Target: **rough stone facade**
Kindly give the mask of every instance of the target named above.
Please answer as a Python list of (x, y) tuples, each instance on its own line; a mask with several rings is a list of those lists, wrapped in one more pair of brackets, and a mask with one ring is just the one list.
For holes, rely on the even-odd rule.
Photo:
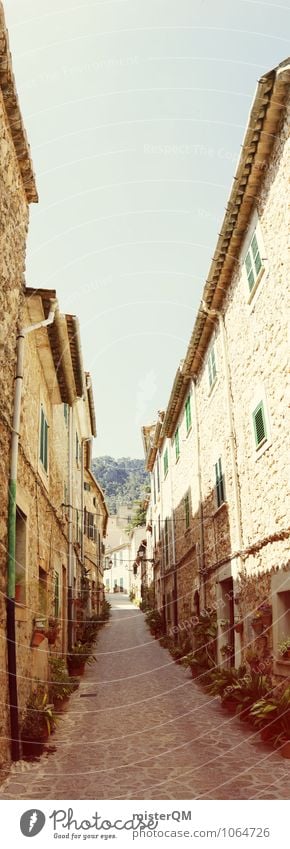
[(6, 604), (7, 546), (7, 527), (9, 459), (17, 329), (24, 281), (26, 243), (29, 213), (29, 201), (36, 201), (37, 197), (27, 143), (18, 103), (13, 75), (2, 2), (0, 8), (0, 205), (0, 306), (1, 320), (0, 343), (0, 457), (1, 495), (0, 534), (0, 619), (1, 623), (0, 658), (0, 769), (9, 759), (8, 730), (8, 697), (6, 669), (7, 665), (6, 650)]
[[(278, 658), (279, 641), (290, 634), (289, 489), (288, 432), (286, 413), (286, 380), (288, 353), (287, 331), (289, 280), (289, 187), (290, 165), (289, 126), (289, 88), (286, 109), (280, 101), (281, 119), (272, 149), (261, 165), (262, 174), (254, 205), (243, 230), (237, 228), (240, 248), (225, 290), (220, 309), (210, 312), (206, 344), (201, 341), (197, 317), (197, 342), (192, 335), (191, 346), (196, 344), (195, 369), (190, 364), (190, 345), (184, 362), (186, 366), (174, 383), (161, 434), (150, 427), (144, 428), (146, 454), (151, 464), (155, 444), (160, 452), (162, 461), (167, 449), (169, 464), (168, 474), (161, 484), (161, 507), (162, 547), (164, 559), (164, 524), (167, 516), (174, 521), (174, 542), (170, 557), (177, 569), (177, 605), (179, 621), (199, 604), (216, 609), (219, 621), (225, 619), (228, 623), (228, 634), (221, 624), (218, 628), (218, 661), (222, 662), (221, 648), (229, 639), (237, 666), (244, 659), (250, 647), (268, 668), (272, 655), (274, 672), (285, 675), (289, 674), (290, 665)], [(245, 262), (254, 235), (258, 241), (261, 262), (251, 290)], [(252, 621), (261, 604), (272, 606), (273, 623), (257, 636)], [(197, 399), (193, 411), (193, 433), (188, 438), (184, 431), (185, 405), (190, 390)], [(263, 434), (260, 442), (254, 427), (254, 414), (263, 405)], [(188, 492), (190, 497), (190, 516), (187, 529), (184, 533), (184, 498)], [(174, 431), (179, 427), (180, 455), (176, 462), (174, 447)], [(172, 594), (172, 570), (168, 578), (164, 569), (164, 584)], [(154, 484), (151, 493), (153, 524), (156, 519), (154, 511)], [(207, 303), (202, 301), (200, 313), (208, 314)], [(152, 477), (156, 469), (156, 451)]]

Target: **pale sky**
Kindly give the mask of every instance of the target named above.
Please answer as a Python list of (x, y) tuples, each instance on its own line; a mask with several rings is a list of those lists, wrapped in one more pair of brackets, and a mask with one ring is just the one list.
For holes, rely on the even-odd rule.
[(40, 201), (31, 211), (27, 258), (27, 285), (56, 288), (61, 310), (79, 315), (85, 368), (92, 373), (98, 429), (94, 455), (143, 457), (140, 426), (150, 422), (167, 403), (177, 366), (185, 352), (222, 219), (258, 78), (289, 55), (290, 4), (255, 0), (81, 0), (3, 0), (21, 108), (30, 143)]

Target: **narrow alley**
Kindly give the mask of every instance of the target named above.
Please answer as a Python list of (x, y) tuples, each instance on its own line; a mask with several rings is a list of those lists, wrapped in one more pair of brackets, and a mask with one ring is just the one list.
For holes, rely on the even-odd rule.
[(66, 713), (62, 715), (56, 732), (51, 739), (52, 750), (33, 763), (18, 763), (2, 787), (2, 799), (198, 799), (288, 799), (290, 790), (289, 764), (259, 740), (248, 727), (223, 712), (217, 699), (210, 698), (192, 680), (189, 672), (173, 662), (171, 657), (150, 634), (145, 624), (144, 615), (125, 597), (111, 595), (112, 616), (101, 632), (96, 649), (97, 662), (87, 667), (79, 688), (72, 696)]

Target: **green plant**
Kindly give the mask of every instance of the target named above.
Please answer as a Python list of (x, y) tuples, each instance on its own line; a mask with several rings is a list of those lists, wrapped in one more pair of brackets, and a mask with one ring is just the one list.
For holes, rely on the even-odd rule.
[(253, 704), (259, 699), (267, 695), (271, 689), (271, 680), (266, 676), (255, 672), (247, 673), (234, 683), (233, 688), (234, 697), (237, 703), (237, 710), (241, 717), (248, 717)]
[(52, 733), (58, 721), (54, 711), (54, 705), (49, 703), (48, 698), (48, 694), (43, 686), (36, 685), (31, 694), (26, 707), (26, 715), (21, 730), (21, 737), (24, 742), (38, 742), (43, 740)]
[(268, 740), (280, 745), (290, 740), (290, 686), (288, 685), (284, 691), (275, 695), (266, 696), (254, 703), (251, 709), (250, 714), (255, 726), (262, 731), (267, 730), (267, 736)]
[(97, 614), (93, 614), (90, 618), (86, 619), (81, 625), (79, 629), (79, 634), (80, 642), (84, 643), (94, 643), (96, 639), (103, 622), (102, 617)]
[(228, 619), (220, 619), (219, 621), (219, 625), (223, 628), (229, 628), (230, 624), (230, 620)]
[(84, 662), (90, 664), (96, 661), (96, 657), (92, 653), (91, 645), (88, 643), (83, 643), (79, 642), (75, 644), (72, 650), (68, 655), (68, 660), (75, 668), (83, 666)]
[(157, 637), (161, 637), (164, 632), (163, 619), (161, 615), (157, 609), (148, 610), (145, 616), (146, 623), (149, 625), (150, 630), (153, 635)]
[(246, 671), (246, 667), (242, 666), (237, 669), (234, 666), (229, 669), (224, 667), (220, 667), (213, 671), (211, 676), (211, 680), (209, 688), (210, 695), (218, 695), (222, 696), (226, 688), (233, 685), (235, 683), (244, 675)]
[(56, 655), (51, 655), (49, 659), (49, 679), (48, 700), (53, 703), (57, 701), (63, 701), (68, 698), (77, 687), (78, 683), (68, 675), (66, 665), (64, 659)]
[(104, 599), (102, 604), (101, 617), (101, 621), (106, 621), (110, 618), (111, 612), (110, 614), (111, 608), (111, 604), (105, 599)]
[(290, 637), (286, 637), (284, 636), (282, 640), (280, 642), (278, 646), (278, 650), (281, 655), (283, 656), (287, 655), (290, 650)]

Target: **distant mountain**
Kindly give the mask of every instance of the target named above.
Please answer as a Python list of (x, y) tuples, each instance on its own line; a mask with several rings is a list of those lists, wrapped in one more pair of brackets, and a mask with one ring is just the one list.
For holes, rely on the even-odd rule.
[(116, 513), (119, 505), (125, 504), (130, 507), (135, 508), (134, 502), (143, 498), (146, 494), (146, 487), (150, 489), (150, 482), (148, 473), (144, 470), (144, 461), (139, 459), (134, 459), (125, 457), (117, 459), (107, 456), (102, 456), (92, 460), (92, 469), (105, 494), (107, 504), (110, 514)]

